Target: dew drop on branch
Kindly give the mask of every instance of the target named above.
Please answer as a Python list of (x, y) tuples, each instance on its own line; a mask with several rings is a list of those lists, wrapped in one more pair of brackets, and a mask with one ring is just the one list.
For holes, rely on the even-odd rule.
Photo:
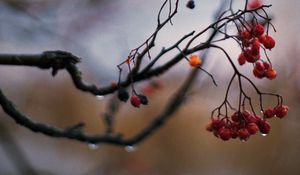
[(98, 145), (96, 144), (90, 143), (92, 144), (88, 144), (88, 148), (91, 150), (95, 150), (98, 149)]
[(100, 101), (104, 99), (104, 96), (100, 95), (96, 95), (96, 99)]
[(124, 147), (126, 148), (124, 148), (126, 152), (133, 152), (137, 150), (137, 147), (136, 146), (128, 145), (126, 146)]

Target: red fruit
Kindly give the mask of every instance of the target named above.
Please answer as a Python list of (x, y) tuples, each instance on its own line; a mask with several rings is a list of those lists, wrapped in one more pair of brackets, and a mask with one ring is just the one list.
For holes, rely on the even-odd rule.
[(257, 69), (257, 71), (262, 72), (266, 71), (265, 70), (265, 67), (263, 63), (261, 62), (256, 62), (255, 65), (255, 69)]
[(272, 69), (274, 68), (270, 68), (268, 69), (267, 69), (266, 73), (266, 77), (271, 80), (275, 78), (276, 78), (277, 74), (276, 70)]
[(260, 35), (262, 36), (258, 36), (259, 41), (260, 43), (264, 43), (266, 38), (265, 36), (267, 35)]
[(246, 63), (246, 58), (244, 54), (242, 53), (241, 53), (238, 58), (238, 61), (239, 65), (242, 65)]
[(260, 53), (260, 43), (258, 39), (256, 38), (255, 38), (252, 43), (251, 52), (252, 55), (259, 55)]
[(274, 109), (274, 112), (276, 116), (276, 117), (281, 118), (285, 117), (287, 115), (289, 108), (288, 106), (284, 105), (278, 105), (280, 106), (276, 106)]
[(247, 9), (250, 10), (258, 8), (262, 6), (262, 1), (260, 0), (250, 0), (248, 4), (247, 5)]
[(254, 35), (257, 36), (261, 36), (264, 32), (264, 26), (260, 24), (257, 24), (254, 28)]
[(259, 129), (262, 134), (268, 134), (270, 131), (271, 127), (269, 123), (265, 120), (259, 120), (261, 121), (257, 122), (257, 125)]
[(232, 137), (231, 132), (231, 130), (227, 128), (221, 128), (218, 130), (218, 134), (221, 139), (225, 141), (230, 139)]
[(236, 111), (236, 112), (232, 114), (231, 119), (231, 120), (235, 122), (239, 122), (241, 117), (240, 118), (241, 114), (239, 111)]
[(266, 118), (270, 118), (274, 117), (275, 113), (273, 109), (271, 108), (269, 108), (264, 111), (264, 115)]
[(247, 62), (252, 63), (257, 62), (255, 61), (259, 60), (260, 56), (258, 55), (253, 55), (251, 50), (247, 49), (248, 50), (245, 50), (244, 54)]
[(266, 70), (270, 68), (270, 64), (266, 62), (263, 62), (264, 67)]
[(219, 129), (225, 125), (224, 121), (219, 119), (213, 119), (212, 122), (212, 127), (214, 130), (218, 130)]
[(270, 50), (275, 47), (275, 40), (270, 36), (266, 35), (265, 38), (264, 42), (263, 43), (263, 44), (266, 49), (270, 49)]
[(242, 140), (247, 140), (249, 138), (250, 134), (246, 128), (241, 128), (243, 129), (239, 129), (238, 132), (238, 137)]
[(247, 126), (247, 128), (248, 132), (252, 135), (257, 133), (259, 130), (258, 125), (257, 127), (256, 123), (249, 123)]
[(132, 95), (134, 96), (131, 96), (130, 100), (132, 105), (135, 107), (139, 108), (141, 104), (140, 98), (136, 95)]
[(251, 34), (247, 31), (242, 31), (240, 34), (241, 39), (244, 40), (250, 40), (252, 38)]
[(265, 77), (264, 72), (261, 72), (259, 71), (255, 68), (254, 67), (253, 72), (254, 76), (260, 79), (264, 77), (264, 75)]
[(236, 138), (238, 137), (238, 134), (236, 130), (235, 129), (231, 129), (231, 138), (235, 139)]

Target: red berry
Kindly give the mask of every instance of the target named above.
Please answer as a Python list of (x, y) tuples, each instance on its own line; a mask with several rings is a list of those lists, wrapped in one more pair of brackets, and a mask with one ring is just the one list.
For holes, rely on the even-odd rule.
[(265, 120), (260, 120), (257, 124), (257, 125), (259, 129), (262, 134), (268, 134), (270, 131), (271, 127), (269, 123)]
[(242, 53), (241, 53), (238, 58), (238, 61), (239, 65), (242, 65), (246, 63), (246, 58), (244, 54)]
[(264, 111), (264, 115), (266, 118), (270, 118), (274, 117), (275, 113), (273, 109), (271, 108), (269, 108)]
[(231, 130), (227, 128), (221, 128), (218, 130), (218, 134), (221, 139), (225, 141), (230, 139), (232, 137), (231, 132)]
[(241, 39), (244, 40), (250, 40), (252, 38), (251, 34), (247, 31), (242, 31), (240, 34)]
[(141, 104), (140, 98), (136, 95), (132, 95), (134, 96), (131, 96), (130, 100), (132, 105), (135, 107), (139, 108)]
[(236, 112), (232, 114), (231, 119), (231, 120), (235, 122), (239, 122), (242, 114), (238, 111), (236, 111)]
[(231, 129), (231, 138), (235, 139), (236, 138), (238, 137), (238, 134), (236, 130), (235, 129)]
[(276, 116), (276, 117), (280, 118), (284, 118), (287, 114), (289, 109), (289, 107), (285, 105), (278, 105), (280, 106), (276, 106), (274, 109), (274, 112)]
[(255, 25), (254, 30), (254, 35), (257, 36), (261, 36), (264, 32), (264, 26), (260, 24), (256, 24), (258, 25)]
[(264, 47), (267, 49), (271, 49), (275, 47), (275, 40), (270, 36), (267, 35), (266, 34), (265, 39), (263, 42)]
[(252, 135), (257, 133), (259, 130), (258, 125), (257, 127), (256, 123), (249, 123), (247, 126), (247, 128), (248, 132)]
[(259, 60), (260, 56), (258, 55), (253, 55), (251, 50), (247, 49), (248, 50), (245, 50), (244, 54), (247, 62), (252, 63), (257, 62), (255, 61)]
[(265, 67), (263, 63), (261, 62), (256, 62), (255, 65), (255, 69), (257, 69), (257, 71), (262, 72), (266, 71), (265, 70)]
[(252, 55), (259, 55), (260, 53), (260, 43), (258, 39), (256, 38), (255, 38), (252, 43), (251, 52)]
[(260, 35), (262, 36), (258, 36), (259, 41), (260, 43), (264, 43), (266, 38), (265, 36), (267, 35)]
[(253, 72), (254, 76), (260, 79), (264, 77), (264, 75), (265, 77), (264, 72), (261, 72), (259, 71), (255, 68), (254, 67)]
[(250, 134), (246, 128), (241, 128), (243, 129), (239, 129), (238, 132), (238, 137), (242, 140), (247, 140), (250, 135)]
[(247, 5), (247, 9), (251, 10), (254, 9), (258, 8), (262, 6), (262, 1), (260, 0), (250, 0), (248, 4)]
[(219, 129), (225, 125), (224, 121), (219, 119), (213, 119), (212, 122), (212, 127), (214, 130), (218, 130)]
[(264, 67), (267, 71), (270, 67), (270, 64), (266, 62), (263, 62)]
[(266, 73), (266, 77), (271, 80), (275, 78), (276, 78), (277, 74), (276, 70), (272, 69), (274, 68), (270, 68), (268, 69), (267, 69)]

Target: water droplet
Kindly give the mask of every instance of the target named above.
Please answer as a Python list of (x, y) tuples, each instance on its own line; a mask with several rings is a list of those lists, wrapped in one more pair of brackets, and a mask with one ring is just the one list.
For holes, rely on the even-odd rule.
[(92, 144), (88, 144), (88, 148), (91, 150), (95, 150), (99, 147), (97, 146), (99, 145), (95, 144), (90, 143)]
[(261, 135), (263, 136), (267, 136), (269, 134), (262, 133)]
[(133, 152), (137, 150), (137, 147), (131, 145), (127, 145), (126, 147), (125, 145), (125, 151), (128, 152)]
[(103, 100), (104, 98), (104, 96), (100, 95), (96, 95), (97, 100)]

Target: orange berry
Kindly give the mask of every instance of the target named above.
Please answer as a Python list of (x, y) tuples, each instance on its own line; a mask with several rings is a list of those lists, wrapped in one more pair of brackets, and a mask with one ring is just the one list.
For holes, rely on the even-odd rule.
[(276, 78), (277, 74), (276, 70), (272, 69), (274, 68), (269, 68), (266, 72), (266, 77), (271, 80), (275, 78)]
[(202, 61), (199, 56), (195, 55), (191, 55), (189, 60), (189, 64), (193, 67), (199, 67), (197, 66), (201, 65)]

